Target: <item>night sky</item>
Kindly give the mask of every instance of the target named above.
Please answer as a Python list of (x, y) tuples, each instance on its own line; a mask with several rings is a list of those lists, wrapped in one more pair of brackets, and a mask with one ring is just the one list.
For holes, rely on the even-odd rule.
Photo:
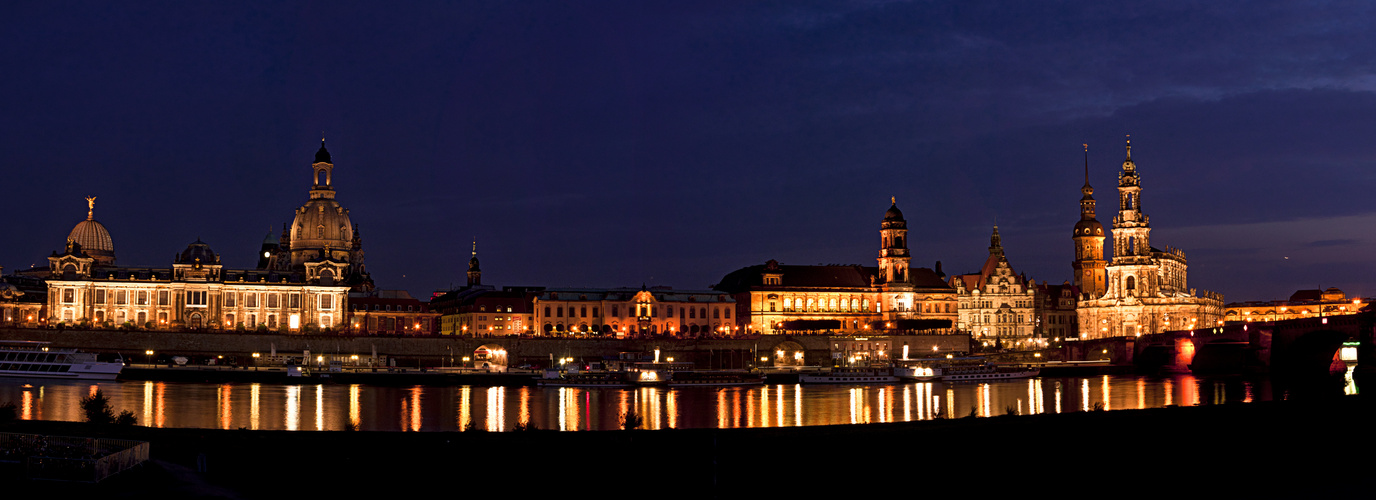
[(476, 237), (486, 285), (709, 287), (730, 271), (774, 258), (786, 264), (876, 263), (879, 223), (892, 195), (908, 218), (914, 267), (941, 261), (947, 274), (974, 272), (986, 257), (991, 226), (997, 221), (1012, 267), (1039, 281), (1069, 281), (1084, 161), (1082, 143), (1089, 143), (1090, 177), (1106, 227), (1113, 217), (1125, 135), (1131, 134), (1154, 245), (1188, 251), (1191, 286), (1225, 293), (1225, 301), (1283, 299), (1296, 289), (1336, 286), (1356, 295), (1376, 294), (1372, 228), (1376, 226), (1376, 33), (1371, 3), (1155, 2), (1118, 8), (1103, 2), (723, 2), (638, 0), (625, 2), (143, 2), (135, 9), (118, 2), (10, 2), (0, 8), (0, 168), (6, 218), (0, 261), (7, 272), (42, 264), (86, 213), (85, 195), (97, 195), (96, 216), (110, 230), (122, 265), (169, 266), (174, 254), (201, 237), (232, 267), (252, 267), (265, 232), (278, 232), (308, 196), (311, 162), (323, 131), (334, 160), (337, 197), (360, 227), (370, 271), (379, 287), (421, 295), (463, 284), (471, 242)]

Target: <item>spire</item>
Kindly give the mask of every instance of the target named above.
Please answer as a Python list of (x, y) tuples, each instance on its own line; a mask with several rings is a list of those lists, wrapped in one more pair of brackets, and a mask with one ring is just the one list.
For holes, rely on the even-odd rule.
[(94, 220), (93, 216), (94, 204), (97, 197), (91, 196), (85, 198), (88, 202), (88, 220)]
[(1003, 250), (1001, 244), (1001, 237), (998, 230), (998, 226), (994, 224), (991, 239), (991, 245), (989, 249), (991, 254), (1002, 254)]
[(1131, 147), (1130, 134), (1128, 134), (1126, 140), (1126, 158), (1123, 164), (1123, 170), (1128, 173), (1132, 173), (1135, 169), (1135, 164), (1131, 157)]
[(474, 239), (472, 245), (472, 257), (476, 258), (476, 239)]

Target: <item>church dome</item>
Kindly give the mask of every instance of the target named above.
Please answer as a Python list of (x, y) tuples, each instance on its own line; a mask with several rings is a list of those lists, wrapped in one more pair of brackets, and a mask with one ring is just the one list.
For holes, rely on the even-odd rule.
[(114, 262), (115, 256), (112, 238), (107, 228), (93, 218), (94, 197), (88, 198), (88, 218), (78, 223), (69, 234), (68, 240), (77, 243), (85, 253), (103, 263), (109, 264)]
[(1074, 236), (1092, 235), (1097, 236), (1104, 236), (1102, 223), (1094, 219), (1089, 220), (1082, 220), (1077, 223), (1074, 228)]
[(353, 238), (353, 227), (348, 211), (332, 198), (316, 198), (308, 201), (298, 209), (290, 230), (290, 246), (294, 255), (303, 250), (323, 250), (328, 247), (332, 254), (350, 251)]
[(181, 264), (194, 264), (198, 262), (202, 264), (216, 264), (218, 261), (218, 257), (208, 245), (198, 239), (198, 240), (192, 243), (182, 252), (178, 256), (176, 263)]
[(904, 220), (903, 215), (894, 202), (885, 214), (884, 220)]
[(280, 244), (280, 239), (277, 233), (270, 228), (264, 239), (263, 244), (265, 246), (275, 246)]

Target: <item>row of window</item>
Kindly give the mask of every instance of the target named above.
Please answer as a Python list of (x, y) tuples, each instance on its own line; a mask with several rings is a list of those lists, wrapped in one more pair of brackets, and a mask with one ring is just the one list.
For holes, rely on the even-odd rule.
[[(675, 307), (671, 305), (657, 308), (649, 304), (637, 304), (635, 317), (660, 317), (657, 313), (666, 312), (668, 317), (675, 317)], [(704, 307), (698, 308), (680, 306), (677, 310), (679, 319), (708, 319), (708, 309)], [(575, 307), (571, 306), (567, 309), (567, 317), (586, 317), (599, 318), (599, 308), (595, 306), (590, 309), (586, 306)], [(565, 317), (565, 311), (563, 307), (555, 307), (545, 306), (544, 311), (544, 317), (553, 317), (560, 318)], [(712, 308), (712, 319), (731, 319), (731, 308)], [(611, 317), (621, 317), (620, 306), (612, 305), (611, 309)], [(506, 308), (509, 313), (510, 308)]]
[[(264, 292), (222, 292), (225, 307), (238, 307), (241, 294), (244, 307), (252, 308), (259, 307), (260, 295), (267, 308), (280, 308), (284, 303), (288, 309), (299, 309), (301, 305), (301, 294), (297, 292), (288, 293)], [(134, 305), (143, 306), (149, 305), (150, 293), (146, 291), (114, 290), (96, 289), (94, 304), (99, 305), (107, 304), (113, 299), (114, 305), (127, 305), (132, 298)], [(186, 294), (186, 304), (192, 306), (203, 306), (208, 305), (209, 291), (188, 290)], [(171, 304), (171, 290), (158, 290), (156, 294), (158, 306), (167, 306)], [(66, 304), (76, 304), (76, 288), (63, 288), (62, 293), (62, 301)], [(333, 295), (320, 295), (320, 309), (331, 309), (333, 305)]]

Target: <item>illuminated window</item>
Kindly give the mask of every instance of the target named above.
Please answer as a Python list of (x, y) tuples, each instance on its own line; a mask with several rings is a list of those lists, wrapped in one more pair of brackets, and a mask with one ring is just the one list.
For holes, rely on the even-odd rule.
[(139, 291), (137, 296), (137, 300), (136, 305), (148, 305), (148, 293), (145, 291)]
[(165, 290), (158, 291), (158, 299), (159, 305), (165, 306), (170, 304), (170, 295), (169, 291)]
[(105, 304), (107, 301), (107, 295), (106, 290), (102, 289), (97, 289), (95, 296), (95, 302), (98, 304)]
[(63, 303), (75, 303), (75, 290), (71, 288), (63, 288)]

